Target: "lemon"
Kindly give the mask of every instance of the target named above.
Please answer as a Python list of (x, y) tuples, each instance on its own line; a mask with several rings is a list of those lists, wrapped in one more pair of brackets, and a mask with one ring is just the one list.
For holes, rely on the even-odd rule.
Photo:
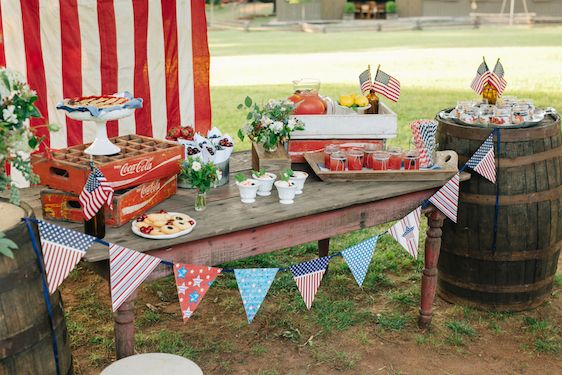
[(339, 104), (343, 106), (349, 107), (353, 106), (354, 102), (354, 98), (352, 96), (348, 95), (341, 95), (339, 98)]
[(360, 107), (363, 107), (368, 105), (369, 103), (369, 101), (367, 97), (360, 95), (362, 96), (355, 96), (354, 103), (355, 104)]

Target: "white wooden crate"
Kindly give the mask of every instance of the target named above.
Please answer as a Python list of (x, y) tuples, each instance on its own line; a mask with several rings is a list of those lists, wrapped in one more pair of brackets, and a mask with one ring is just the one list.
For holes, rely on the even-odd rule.
[(291, 134), (292, 139), (366, 139), (385, 139), (397, 137), (397, 116), (388, 106), (379, 101), (379, 114), (349, 114), (317, 115), (299, 115), (294, 117), (304, 122), (306, 128), (302, 131), (296, 131)]

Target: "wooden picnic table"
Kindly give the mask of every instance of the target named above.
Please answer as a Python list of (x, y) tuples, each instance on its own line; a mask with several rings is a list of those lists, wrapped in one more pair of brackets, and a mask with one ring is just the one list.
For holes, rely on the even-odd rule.
[[(275, 190), (270, 197), (258, 197), (254, 204), (242, 204), (232, 177), (230, 183), (209, 192), (207, 210), (200, 212), (194, 212), (194, 191), (189, 189), (178, 189), (178, 193), (149, 211), (162, 209), (187, 213), (198, 221), (194, 231), (188, 235), (171, 240), (149, 240), (132, 234), (130, 223), (119, 228), (107, 228), (104, 240), (171, 261), (208, 265), (215, 265), (314, 241), (318, 241), (319, 256), (328, 255), (330, 237), (400, 219), (416, 208), (439, 189), (447, 180), (439, 181), (326, 183), (311, 174), (306, 182), (303, 194), (296, 197), (293, 205), (280, 205)], [(445, 216), (431, 205), (423, 210), (428, 219), (427, 238), (425, 244), (425, 262), (422, 276), (419, 327), (426, 328), (430, 325), (437, 280), (437, 264), (441, 242), (441, 229)], [(114, 314), (114, 331), (117, 359), (134, 354), (134, 308), (135, 292)], [(109, 280), (108, 248), (95, 243), (84, 258), (96, 272)], [(241, 152), (232, 154), (230, 166), (231, 175), (245, 171), (249, 176), (250, 152)], [(39, 194), (42, 186), (22, 190), (22, 199), (33, 207), (39, 217), (41, 212)], [(148, 279), (152, 280), (173, 274), (170, 266), (160, 265)], [(83, 226), (75, 223), (56, 222), (57, 224), (82, 231)], [(461, 180), (470, 179), (470, 174), (462, 173)]]

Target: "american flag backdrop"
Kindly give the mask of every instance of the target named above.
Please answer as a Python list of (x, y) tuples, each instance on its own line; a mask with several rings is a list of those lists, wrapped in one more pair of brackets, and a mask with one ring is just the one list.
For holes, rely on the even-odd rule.
[(102, 173), (98, 168), (94, 168), (91, 172), (85, 185), (79, 197), (79, 200), (82, 206), (84, 217), (88, 220), (95, 216), (98, 211), (106, 204), (111, 208), (113, 207), (112, 203), (114, 192), (112, 188)]
[(314, 298), (330, 260), (330, 257), (328, 256), (297, 264), (290, 267), (292, 274), (305, 303), (306, 307), (310, 310)]
[(54, 293), (59, 286), (79, 262), (94, 241), (94, 237), (44, 222), (38, 221), (39, 232), (48, 286), (50, 294)]
[(39, 128), (37, 134), (46, 136), (46, 145), (55, 149), (92, 141), (95, 135), (94, 125), (65, 118), (64, 112), (56, 110), (55, 105), (65, 97), (106, 94), (128, 90), (136, 97), (144, 98), (143, 108), (135, 111), (134, 116), (109, 123), (108, 132), (109, 137), (133, 133), (162, 139), (171, 126), (194, 124), (197, 130), (205, 134), (210, 127), (211, 119), (209, 88), (209, 59), (204, 0), (0, 0), (0, 64), (19, 71), (38, 94), (37, 106), (43, 117), (31, 120), (32, 127), (52, 122), (62, 125), (61, 131), (50, 134), (46, 128)]
[(383, 95), (394, 102), (398, 101), (400, 94), (400, 82), (395, 78), (386, 73), (379, 69), (376, 74), (373, 85), (376, 92)]

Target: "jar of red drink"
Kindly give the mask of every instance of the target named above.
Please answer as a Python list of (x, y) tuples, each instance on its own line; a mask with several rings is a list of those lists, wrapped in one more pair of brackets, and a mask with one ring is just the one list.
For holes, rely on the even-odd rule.
[(373, 166), (372, 170), (386, 170), (388, 169), (389, 153), (386, 151), (377, 151), (373, 153), (373, 163), (372, 161)]
[(418, 151), (416, 150), (412, 150), (408, 152), (407, 152), (404, 157), (404, 169), (407, 170), (419, 170), (420, 164), (420, 155)]
[(346, 169), (346, 164), (347, 158), (345, 153), (341, 152), (335, 152), (330, 155), (330, 171), (345, 171)]
[(338, 145), (332, 144), (328, 144), (330, 145), (325, 146), (324, 151), (324, 164), (326, 168), (329, 168), (330, 166), (330, 155), (335, 152), (339, 152), (340, 151), (340, 147)]
[(389, 170), (400, 170), (401, 168), (404, 154), (402, 150), (401, 149), (397, 147), (393, 147), (388, 149), (389, 156), (388, 167)]
[(364, 167), (369, 169), (373, 169), (373, 155), (375, 152), (380, 150), (380, 145), (370, 143), (366, 143), (364, 147), (364, 154), (363, 163)]
[(358, 171), (362, 170), (363, 166), (364, 151), (363, 151), (359, 149), (351, 149), (347, 152), (347, 156), (348, 170), (353, 171)]

